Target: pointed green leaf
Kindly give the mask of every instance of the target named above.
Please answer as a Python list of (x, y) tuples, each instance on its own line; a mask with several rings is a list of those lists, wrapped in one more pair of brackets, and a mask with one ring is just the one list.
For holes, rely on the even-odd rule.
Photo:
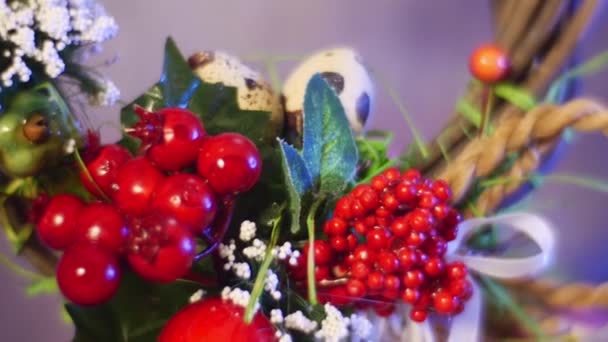
[(189, 65), (178, 49), (173, 39), (169, 37), (166, 41), (164, 57), (163, 70), (159, 83), (164, 95), (164, 105), (167, 107), (185, 107), (189, 100), (196, 90), (200, 83), (200, 79), (194, 75)]
[(482, 116), (481, 112), (470, 103), (463, 98), (462, 98), (457, 102), (456, 109), (457, 113), (459, 114), (467, 120), (477, 128), (479, 128), (481, 121), (481, 116)]
[(501, 83), (496, 85), (493, 89), (494, 93), (497, 97), (501, 98), (515, 105), (525, 111), (529, 110), (535, 106), (537, 102), (533, 95), (526, 90), (514, 84), (506, 83)]
[(33, 297), (42, 294), (53, 294), (58, 292), (58, 287), (57, 282), (55, 276), (51, 276), (53, 277), (48, 277), (42, 278), (36, 281), (35, 281), (26, 288), (26, 293), (29, 297)]
[(299, 232), (301, 228), (300, 223), (301, 215), (302, 197), (308, 192), (312, 190), (312, 181), (305, 162), (297, 151), (290, 145), (284, 141), (279, 140), (282, 156), (282, 166), (287, 190), (289, 205), (289, 211), (291, 214), (291, 231), (295, 234)]
[(335, 92), (320, 75), (316, 74), (312, 77), (307, 86), (304, 102), (303, 149), (303, 157), (314, 184), (318, 185), (321, 192), (326, 193), (341, 192), (345, 186), (354, 176), (358, 159), (357, 147), (350, 126), (339, 98)]

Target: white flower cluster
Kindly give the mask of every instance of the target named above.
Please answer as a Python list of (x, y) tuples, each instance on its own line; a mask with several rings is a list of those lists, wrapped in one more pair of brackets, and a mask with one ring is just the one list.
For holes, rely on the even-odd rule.
[[(73, 45), (98, 44), (114, 37), (118, 31), (117, 25), (113, 18), (107, 15), (104, 8), (93, 0), (0, 0), (0, 45), (3, 49), (0, 53), (0, 59), (7, 59), (7, 65), (0, 73), (0, 89), (12, 86), (14, 81), (25, 82), (30, 80), (33, 64), (41, 65), (48, 76), (55, 78), (65, 70), (65, 63), (59, 54), (68, 46)], [(117, 88), (112, 84), (106, 84), (99, 96), (98, 102), (105, 103), (117, 96)]]
[(256, 227), (255, 223), (247, 220), (246, 220), (241, 223), (240, 230), (239, 239), (244, 242), (248, 242), (252, 240), (255, 236), (257, 228)]
[[(232, 289), (229, 287), (224, 287), (221, 293), (221, 298), (224, 300), (229, 300), (236, 305), (246, 308), (250, 300), (251, 296), (250, 292), (241, 289), (237, 287)], [(259, 301), (254, 308), (254, 312), (257, 312), (260, 306)]]
[(282, 296), (281, 292), (277, 289), (279, 285), (279, 280), (277, 275), (272, 270), (268, 269), (266, 275), (265, 281), (265, 285), (264, 289), (276, 300), (280, 300)]
[(227, 262), (223, 266), (224, 270), (228, 271), (231, 270), (237, 276), (242, 279), (247, 280), (251, 278), (251, 268), (247, 262), (236, 262), (236, 258), (235, 253), (236, 249), (236, 245), (235, 241), (231, 239), (228, 244), (220, 244), (218, 248), (219, 255), (223, 259), (227, 259)]
[(316, 330), (318, 325), (316, 321), (311, 320), (304, 315), (302, 311), (298, 310), (290, 314), (285, 317), (284, 322), (285, 328), (293, 330), (302, 332), (306, 334), (310, 334)]

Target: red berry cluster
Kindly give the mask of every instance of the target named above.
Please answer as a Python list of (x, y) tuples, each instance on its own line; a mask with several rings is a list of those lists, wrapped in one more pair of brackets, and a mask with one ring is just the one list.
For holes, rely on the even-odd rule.
[[(196, 252), (195, 237), (204, 235), (214, 228), (218, 209), (233, 200), (236, 195), (250, 189), (258, 180), (261, 170), (261, 158), (255, 145), (245, 137), (236, 133), (224, 133), (214, 136), (206, 135), (203, 125), (196, 115), (183, 109), (169, 108), (152, 114), (138, 107), (136, 111), (141, 119), (129, 132), (142, 140), (142, 156), (133, 157), (126, 149), (118, 145), (105, 145), (85, 155), (86, 170), (81, 171), (80, 178), (86, 189), (99, 200), (86, 204), (76, 196), (64, 194), (52, 197), (37, 221), (38, 234), (50, 247), (65, 251), (58, 265), (57, 276), (59, 287), (69, 300), (82, 305), (94, 305), (107, 300), (115, 293), (120, 282), (119, 258), (124, 257), (134, 271), (144, 279), (159, 282), (170, 282), (185, 275), (192, 265)], [(187, 168), (196, 166), (197, 173), (187, 173)]]
[[(404, 302), (412, 305), (411, 318), (416, 321), (424, 321), (431, 310), (444, 315), (453, 315), (463, 310), (464, 302), (470, 298), (473, 288), (466, 278), (467, 272), (465, 265), (459, 262), (447, 263), (444, 259), (447, 243), (455, 239), (461, 218), (459, 212), (448, 205), (452, 192), (445, 181), (424, 179), (417, 170), (409, 170), (402, 173), (394, 167), (371, 179), (371, 183), (357, 186), (348, 194), (337, 201), (332, 218), (325, 222), (323, 230), (328, 240), (316, 240), (314, 246), (315, 271), (321, 294), (325, 293), (326, 299), (337, 305), (344, 305), (354, 300), (359, 305), (370, 302), (381, 303), (375, 306), (379, 314), (388, 314), (392, 309), (394, 301), (400, 299)], [(335, 280), (347, 280), (342, 285)]]

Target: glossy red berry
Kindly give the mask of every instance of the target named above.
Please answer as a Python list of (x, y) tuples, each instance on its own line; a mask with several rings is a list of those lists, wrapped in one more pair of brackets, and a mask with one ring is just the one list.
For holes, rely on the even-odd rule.
[(387, 230), (383, 228), (375, 228), (368, 232), (366, 236), (367, 245), (374, 249), (382, 249), (388, 247), (389, 238), (389, 234)]
[(471, 297), (473, 289), (471, 283), (465, 279), (457, 279), (459, 280), (454, 280), (450, 282), (448, 288), (450, 293), (455, 296), (460, 298), (463, 300), (467, 300)]
[(419, 260), (418, 255), (415, 249), (409, 248), (403, 248), (397, 253), (397, 257), (400, 263), (401, 268), (404, 272), (409, 270), (418, 264)]
[(424, 283), (425, 279), (425, 277), (422, 271), (418, 270), (410, 270), (405, 273), (403, 277), (403, 282), (406, 288), (418, 288)]
[(395, 191), (395, 196), (399, 201), (400, 203), (407, 204), (412, 204), (417, 198), (417, 190), (415, 186), (411, 182), (407, 181), (402, 181), (396, 186)]
[(373, 189), (377, 192), (381, 192), (383, 191), (387, 188), (388, 184), (388, 180), (382, 175), (376, 175), (378, 176), (373, 177), (370, 184)]
[(408, 233), (408, 234), (406, 238), (406, 243), (410, 246), (414, 247), (418, 247), (422, 245), (426, 240), (427, 237), (425, 233), (419, 231), (413, 230)]
[(152, 196), (157, 186), (164, 178), (163, 174), (146, 159), (141, 157), (130, 160), (121, 166), (118, 170), (114, 184), (113, 182), (111, 197), (119, 210), (128, 215), (141, 215), (151, 210), (150, 204)]
[(389, 251), (384, 251), (379, 254), (377, 261), (378, 268), (386, 274), (394, 273), (399, 269), (400, 265), (399, 260), (395, 254)]
[(392, 167), (387, 169), (383, 172), (383, 175), (390, 185), (394, 185), (399, 179), (401, 175), (400, 171), (396, 168)]
[(393, 235), (399, 237), (405, 237), (409, 232), (410, 228), (407, 217), (401, 216), (403, 217), (399, 217), (393, 221), (390, 227), (390, 230)]
[(432, 257), (427, 260), (427, 261), (424, 266), (424, 270), (427, 275), (435, 277), (441, 275), (445, 270), (445, 264), (441, 258), (437, 257)]
[(467, 275), (467, 270), (465, 265), (461, 262), (453, 262), (449, 264), (448, 265), (446, 271), (447, 277), (452, 280), (464, 279)]
[(262, 162), (260, 154), (257, 148), (253, 142), (244, 136), (236, 133), (223, 133), (205, 140), (200, 149), (197, 164), (198, 173), (205, 178), (216, 192), (221, 195), (235, 195), (247, 191), (253, 187), (258, 180), (260, 176), (262, 168)]
[(75, 223), (77, 215), (84, 205), (81, 199), (75, 196), (67, 194), (61, 194), (51, 198), (37, 224), (37, 229), (38, 235), (42, 241), (52, 248), (62, 250), (68, 247), (74, 241), (74, 234), (76, 226)]
[(324, 223), (324, 232), (328, 235), (332, 236), (337, 235), (345, 235), (348, 230), (348, 227), (346, 222), (342, 219), (338, 217), (334, 217)]
[(401, 297), (403, 301), (409, 304), (414, 305), (418, 300), (420, 296), (420, 291), (417, 289), (408, 288), (404, 289)]
[(409, 169), (405, 171), (404, 171), (401, 177), (403, 179), (409, 181), (413, 183), (418, 183), (422, 177), (421, 172), (415, 169)]
[(83, 207), (76, 218), (75, 243), (80, 244), (90, 243), (95, 244), (105, 249), (114, 254), (120, 254), (125, 248), (127, 241), (129, 232), (122, 217), (114, 206), (106, 203), (93, 203)]
[(370, 270), (370, 266), (367, 264), (361, 261), (356, 261), (351, 267), (351, 274), (354, 278), (363, 280), (367, 278), (369, 274)]
[(384, 275), (380, 272), (376, 271), (370, 272), (367, 278), (367, 287), (371, 290), (380, 290), (384, 288), (384, 283), (385, 279)]
[[(313, 248), (314, 248), (314, 258), (315, 264), (319, 265), (323, 265), (327, 264), (332, 260), (333, 254), (331, 247), (326, 241), (322, 240), (315, 240)], [(310, 244), (306, 243), (303, 248), (303, 252), (306, 257), (309, 252), (310, 248)]]
[(334, 236), (329, 239), (330, 245), (333, 250), (338, 252), (342, 252), (347, 251), (349, 247), (348, 240), (343, 236)]
[(429, 210), (423, 209), (418, 208), (408, 214), (408, 221), (411, 228), (417, 231), (422, 232), (428, 232), (432, 228), (434, 224), (434, 220), (433, 216)]
[(351, 219), (353, 216), (351, 209), (353, 198), (349, 196), (345, 196), (345, 197), (340, 198), (336, 203), (334, 214), (337, 217), (347, 220)]
[(447, 182), (443, 180), (438, 180), (434, 181), (431, 187), (433, 193), (440, 201), (444, 202), (448, 202), (451, 198), (452, 195), (451, 190)]
[(401, 286), (401, 282), (398, 276), (391, 274), (389, 275), (385, 275), (384, 288), (385, 290), (393, 292), (396, 292), (398, 298), (398, 290), (399, 292)]
[[(180, 277), (184, 276), (189, 270), (192, 264), (196, 250), (196, 245), (193, 237), (188, 228), (174, 219), (160, 216), (152, 216), (149, 221), (142, 222), (140, 228), (146, 232), (145, 237), (158, 233), (159, 237), (152, 241), (147, 240), (143, 237), (138, 240), (133, 240), (131, 244), (140, 244), (135, 246), (130, 246), (132, 251), (128, 256), (128, 261), (135, 272), (143, 278), (152, 281), (165, 283), (173, 281)], [(149, 247), (154, 252), (146, 252)], [(132, 226), (132, 231), (137, 229)]]
[(491, 84), (503, 80), (509, 72), (510, 64), (509, 58), (506, 52), (496, 45), (490, 44), (486, 44), (475, 49), (470, 57), (469, 66), (472, 75), (479, 80), (485, 83)]
[(426, 309), (414, 307), (410, 312), (409, 317), (415, 322), (419, 322), (419, 323), (423, 322), (427, 319), (428, 315), (428, 313)]
[(330, 270), (328, 266), (324, 265), (315, 265), (315, 271), (314, 269), (315, 276), (315, 280), (318, 282), (323, 280), (330, 279)]
[(375, 262), (377, 256), (375, 251), (373, 249), (366, 245), (360, 245), (355, 248), (355, 249), (353, 253), (355, 257), (355, 259), (366, 263), (371, 265), (371, 264)]
[(154, 193), (151, 204), (152, 208), (159, 212), (173, 217), (182, 223), (188, 225), (193, 233), (197, 235), (202, 233), (214, 219), (217, 209), (215, 194), (205, 181), (195, 174), (179, 173), (166, 178), (158, 184)]
[[(88, 160), (85, 161), (86, 169), (88, 173), (81, 169), (79, 176), (82, 184), (90, 193), (99, 198), (103, 198), (103, 195), (109, 196), (112, 191), (111, 187), (117, 174), (118, 168), (132, 158), (130, 152), (120, 145), (112, 144), (103, 146), (91, 154)], [(100, 193), (97, 187), (104, 193)]]
[(160, 334), (157, 342), (181, 342), (220, 341), (243, 342), (254, 341), (269, 342), (274, 341), (275, 328), (263, 314), (259, 311), (254, 315), (251, 323), (247, 324), (244, 319), (244, 308), (216, 297), (211, 297), (190, 304), (173, 316), (166, 324)]
[(107, 251), (91, 244), (85, 244), (81, 245), (75, 245), (66, 251), (60, 259), (57, 269), (57, 279), (58, 285), (63, 295), (69, 300), (79, 305), (87, 306), (100, 304), (110, 299), (116, 292), (119, 286), (121, 277), (121, 273), (117, 259)]
[(361, 280), (357, 279), (349, 279), (346, 284), (346, 291), (347, 295), (348, 295), (355, 298), (361, 298), (365, 295), (367, 290), (365, 285)]
[(142, 149), (146, 151), (147, 158), (160, 169), (167, 171), (177, 171), (183, 168), (194, 164), (197, 159), (199, 148), (206, 134), (201, 120), (192, 112), (179, 108), (165, 108), (157, 112), (149, 112), (136, 105), (134, 109), (140, 120), (132, 129), (127, 129), (128, 133), (142, 140)]
[(448, 292), (441, 291), (434, 295), (434, 307), (437, 312), (441, 314), (448, 314), (446, 315), (452, 314), (459, 305), (459, 299)]

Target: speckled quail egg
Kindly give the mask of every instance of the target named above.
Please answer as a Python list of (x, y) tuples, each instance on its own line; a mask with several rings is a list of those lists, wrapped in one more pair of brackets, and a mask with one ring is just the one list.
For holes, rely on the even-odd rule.
[(368, 71), (363, 64), (359, 55), (353, 50), (349, 48), (334, 48), (317, 52), (304, 60), (288, 77), (283, 87), (282, 94), (282, 99), (286, 114), (288, 136), (301, 135), (303, 122), (302, 113), (305, 92), (308, 82), (318, 72), (338, 94), (354, 134), (359, 134), (363, 132), (371, 113), (374, 95), (373, 84)]
[(205, 82), (210, 83), (221, 83), (228, 86), (237, 88), (238, 104), (240, 109), (245, 110), (254, 110), (271, 112), (271, 124), (275, 134), (279, 134), (283, 128), (283, 124), (284, 116), (279, 97), (274, 92), (268, 82), (266, 82), (260, 74), (242, 63), (239, 59), (224, 52), (220, 51), (203, 51), (193, 54), (188, 60), (191, 68), (198, 77)]

